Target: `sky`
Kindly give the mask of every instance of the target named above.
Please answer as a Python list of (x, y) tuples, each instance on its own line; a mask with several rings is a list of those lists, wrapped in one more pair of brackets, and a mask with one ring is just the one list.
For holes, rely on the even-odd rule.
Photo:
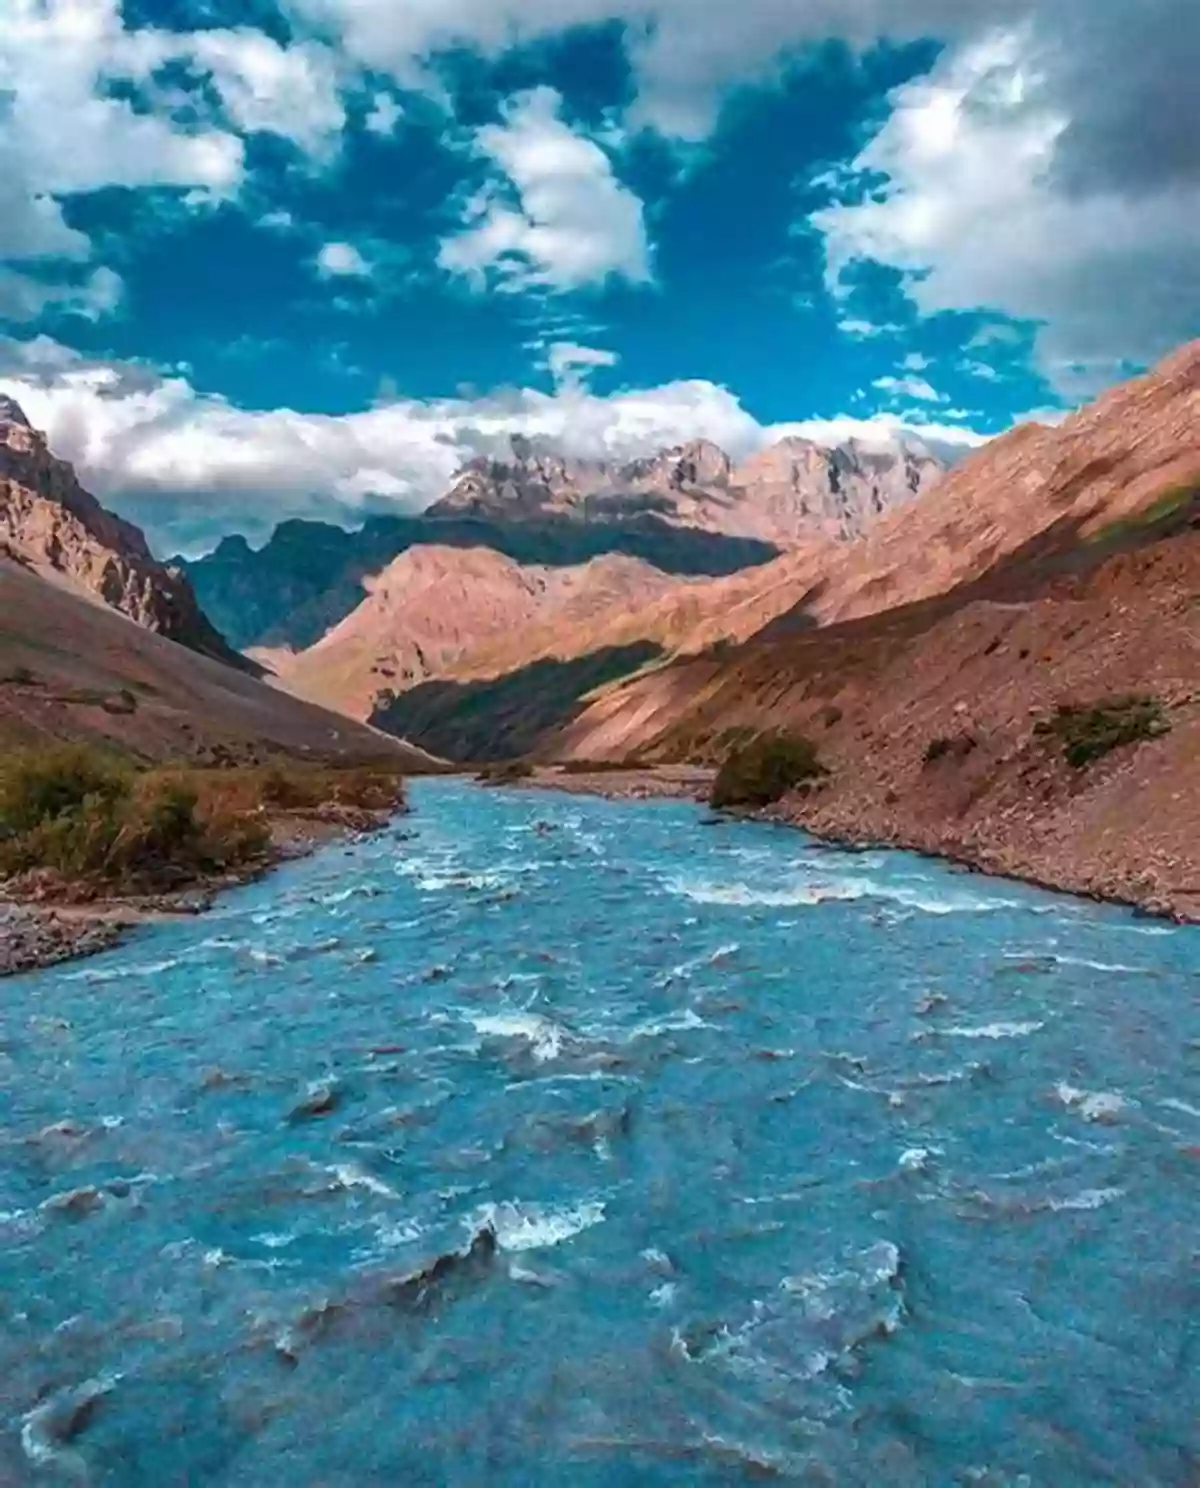
[(157, 551), (199, 553), (235, 530), (261, 542), (281, 518), (302, 515), (355, 524), (375, 510), (419, 510), (445, 490), (464, 459), (502, 450), (513, 433), (543, 437), (570, 454), (621, 459), (704, 436), (739, 458), (789, 432), (825, 439), (913, 430), (945, 449), (968, 449), (1027, 417), (1053, 418), (1200, 333), (1200, 7), (1192, 0), (400, 0), (0, 0), (0, 383), (102, 499), (142, 523)]

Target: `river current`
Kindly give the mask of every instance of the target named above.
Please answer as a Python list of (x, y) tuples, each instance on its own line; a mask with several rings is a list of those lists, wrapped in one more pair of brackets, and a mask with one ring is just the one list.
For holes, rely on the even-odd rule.
[(0, 987), (0, 1484), (223, 1485), (646, 1485), (781, 1480), (816, 1484), (1183, 1485), (1200, 1481), (1200, 934), (897, 854), (831, 851), (781, 827), (717, 824), (687, 803), (626, 804), (430, 781), (413, 788), (414, 812), (384, 836), (325, 851), (227, 897), (208, 917), (149, 927), (121, 950)]

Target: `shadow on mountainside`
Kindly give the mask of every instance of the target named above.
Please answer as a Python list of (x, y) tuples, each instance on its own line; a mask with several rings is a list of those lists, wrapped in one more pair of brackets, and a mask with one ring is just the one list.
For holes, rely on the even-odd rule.
[(684, 576), (721, 576), (770, 562), (780, 551), (766, 542), (671, 525), (648, 513), (629, 521), (610, 524), (560, 520), (501, 522), (472, 517), (374, 517), (353, 533), (321, 522), (294, 520), (280, 524), (266, 546), (254, 550), (242, 537), (229, 537), (204, 558), (172, 560), (185, 570), (207, 615), (236, 647), (287, 645), (304, 650), (364, 600), (364, 582), (409, 549), (423, 544), (489, 548), (519, 563), (566, 567), (613, 553), (639, 558), (666, 573)]
[(517, 758), (534, 750), (542, 738), (566, 725), (583, 710), (585, 697), (595, 689), (629, 674), (665, 654), (655, 643), (645, 642), (627, 646), (606, 648), (569, 661), (541, 660), (496, 679), (465, 682), (433, 680), (403, 693), (377, 709), (370, 723), (457, 763), (483, 763)]

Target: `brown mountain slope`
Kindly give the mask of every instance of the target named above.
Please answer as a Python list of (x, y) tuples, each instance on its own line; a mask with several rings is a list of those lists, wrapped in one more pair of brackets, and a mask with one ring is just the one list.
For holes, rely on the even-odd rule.
[[(889, 842), (953, 856), (994, 871), (1199, 916), (1200, 899), (1200, 533), (1181, 516), (1181, 532), (1103, 559), (1092, 549), (1074, 570), (1061, 557), (1023, 556), (972, 589), (870, 618), (740, 647), (728, 660), (692, 659), (610, 690), (568, 728), (554, 750), (561, 757), (614, 758), (634, 749), (651, 759), (720, 759), (738, 731), (788, 730), (814, 739), (832, 775), (813, 796), (788, 798), (782, 813), (822, 834), (850, 840)], [(1066, 762), (1062, 739), (1045, 729), (1061, 704), (1092, 708), (1132, 695), (1155, 699), (1169, 732), (1118, 748), (1079, 769)], [(1186, 514), (1200, 523), (1200, 500)]]
[(641, 609), (648, 601), (692, 581), (673, 579), (640, 560), (613, 553), (573, 567), (525, 566), (487, 548), (461, 549), (432, 545), (411, 548), (367, 584), (368, 598), (315, 645), (302, 653), (258, 651), (255, 655), (274, 670), (289, 690), (362, 719), (370, 716), (379, 693), (401, 691), (434, 677), (493, 675), (555, 652), (561, 642), (571, 654), (590, 648), (589, 636), (597, 618)]
[(756, 571), (713, 582), (708, 613), (681, 637), (680, 649), (693, 652), (724, 638), (745, 639), (789, 612), (793, 625), (820, 625), (874, 613), (942, 593), (974, 579), (1058, 524), (1072, 524), (1083, 537), (1094, 537), (1107, 527), (1183, 500), (1200, 479), (1200, 341), (1182, 349), (1147, 377), (1119, 386), (1057, 427), (1022, 425), (970, 456), (916, 502), (884, 516), (857, 543), (809, 545)]
[(736, 466), (721, 448), (704, 439), (626, 464), (566, 458), (521, 439), (513, 439), (511, 459), (477, 458), (468, 465), (451, 491), (426, 513), (432, 519), (467, 515), (511, 521), (567, 519), (590, 523), (623, 523), (649, 518), (681, 527), (790, 547), (822, 536), (845, 540), (858, 536), (884, 512), (903, 505), (935, 484), (945, 468), (933, 453), (915, 441), (882, 442), (876, 448), (855, 440), (831, 449), (800, 438), (788, 438)]
[(415, 770), (435, 764), (420, 750), (285, 695), (224, 664), (187, 649), (72, 591), (64, 582), (49, 582), (10, 560), (0, 559), (0, 748), (58, 739), (108, 745), (142, 760), (248, 761), (278, 752), (312, 759), (357, 761), (390, 757)]
[(86, 597), (123, 613), (136, 623), (202, 653), (245, 668), (245, 660), (232, 650), (201, 611), (187, 579), (153, 559), (140, 529), (110, 512), (80, 486), (70, 465), (52, 455), (43, 436), (31, 427), (16, 402), (0, 395), (0, 553), (38, 573), (64, 580)]

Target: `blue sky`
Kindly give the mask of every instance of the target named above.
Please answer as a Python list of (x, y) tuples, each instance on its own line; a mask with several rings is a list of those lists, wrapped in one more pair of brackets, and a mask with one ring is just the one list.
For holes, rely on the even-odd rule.
[(1148, 0), (1135, 19), (1120, 0), (742, 0), (443, 0), (401, 7), (388, 0), (10, 0), (16, 19), (0, 37), (0, 380), (101, 494), (145, 524), (158, 547), (204, 548), (224, 530), (262, 536), (280, 516), (310, 513), (350, 522), (383, 505), (419, 508), (437, 495), (462, 459), (520, 432), (542, 434), (575, 453), (625, 455), (692, 437), (713, 437), (739, 456), (791, 429), (823, 437), (907, 427), (966, 445), (1030, 415), (1053, 416), (1199, 332), (1200, 170), (1188, 52), (1200, 46), (1200, 23), (1187, 0)]

